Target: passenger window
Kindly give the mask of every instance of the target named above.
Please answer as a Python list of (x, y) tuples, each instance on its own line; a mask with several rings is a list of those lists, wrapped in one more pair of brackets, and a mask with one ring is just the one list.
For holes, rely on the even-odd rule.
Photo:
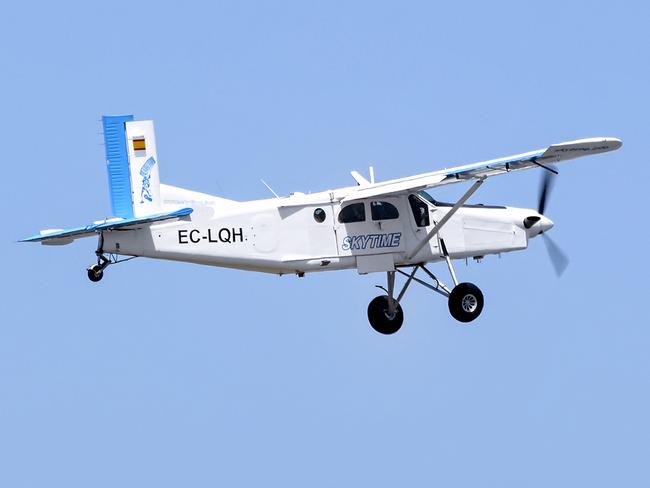
[(386, 202), (376, 201), (370, 202), (371, 214), (372, 220), (376, 221), (379, 220), (384, 220), (399, 219), (399, 213), (397, 209), (393, 204)]
[(321, 208), (316, 208), (314, 211), (313, 216), (315, 220), (317, 223), (321, 223), (325, 221), (326, 217), (326, 212)]
[(341, 223), (346, 223), (361, 222), (365, 221), (365, 210), (364, 203), (353, 203), (343, 208), (340, 212), (337, 220)]
[(425, 227), (430, 225), (429, 212), (427, 204), (414, 195), (409, 195), (409, 201), (413, 214), (415, 222), (418, 227)]

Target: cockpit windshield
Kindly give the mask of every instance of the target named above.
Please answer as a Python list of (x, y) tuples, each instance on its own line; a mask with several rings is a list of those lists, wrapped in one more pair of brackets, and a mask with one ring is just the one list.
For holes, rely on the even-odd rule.
[(419, 191), (416, 193), (425, 200), (434, 205), (437, 205), (437, 203), (430, 194), (423, 190)]

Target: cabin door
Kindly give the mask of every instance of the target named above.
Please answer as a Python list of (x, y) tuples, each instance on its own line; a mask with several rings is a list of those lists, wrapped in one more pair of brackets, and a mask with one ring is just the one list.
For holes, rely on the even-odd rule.
[(335, 231), (339, 256), (360, 256), (393, 253), (405, 251), (405, 243), (403, 237), (403, 226), (400, 218), (401, 206), (399, 198), (386, 198), (378, 200), (354, 202), (338, 208), (335, 224)]

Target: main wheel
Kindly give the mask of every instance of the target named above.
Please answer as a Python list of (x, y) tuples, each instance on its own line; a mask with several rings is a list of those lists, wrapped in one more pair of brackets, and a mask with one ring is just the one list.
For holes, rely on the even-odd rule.
[(99, 265), (93, 265), (87, 269), (88, 277), (92, 282), (99, 282), (103, 277), (103, 270), (101, 266)]
[(397, 304), (394, 314), (389, 315), (388, 310), (388, 296), (384, 295), (375, 298), (371, 301), (368, 307), (368, 319), (374, 330), (382, 334), (389, 335), (395, 333), (401, 328), (403, 321), (403, 313), (401, 305)]
[(481, 290), (475, 285), (471, 283), (459, 283), (452, 291), (449, 297), (448, 302), (449, 310), (452, 316), (458, 321), (466, 323), (475, 320), (482, 312), (484, 304), (484, 299)]

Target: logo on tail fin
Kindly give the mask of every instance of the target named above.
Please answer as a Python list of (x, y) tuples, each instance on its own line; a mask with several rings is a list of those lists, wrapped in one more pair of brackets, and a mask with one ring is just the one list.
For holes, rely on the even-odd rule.
[(142, 175), (141, 199), (140, 203), (144, 203), (144, 199), (152, 203), (153, 198), (151, 192), (150, 183), (151, 171), (156, 162), (154, 158), (150, 156), (143, 165), (140, 171), (141, 177)]

